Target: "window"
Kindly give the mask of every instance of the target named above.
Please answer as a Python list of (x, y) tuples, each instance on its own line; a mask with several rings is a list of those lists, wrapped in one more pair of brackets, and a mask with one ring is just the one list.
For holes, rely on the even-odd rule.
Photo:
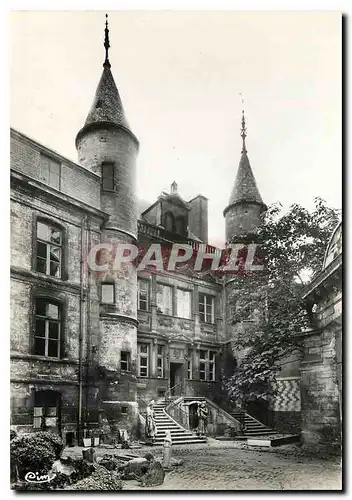
[(121, 409), (121, 414), (122, 414), (126, 415), (128, 412), (128, 407), (126, 406), (122, 406)]
[(200, 321), (203, 322), (210, 323), (214, 323), (214, 297), (212, 296), (200, 293), (199, 296), (199, 309)]
[(213, 381), (215, 381), (215, 352), (209, 351), (209, 363), (208, 380)]
[(190, 292), (185, 290), (177, 289), (177, 316), (180, 317), (190, 319), (191, 317), (191, 294)]
[(163, 224), (166, 230), (170, 232), (175, 232), (175, 220), (174, 216), (172, 212), (166, 212), (163, 218)]
[(45, 155), (41, 154), (40, 159), (40, 177), (42, 181), (51, 187), (56, 188), (54, 189), (60, 190), (61, 164), (53, 159)]
[(58, 304), (42, 298), (37, 298), (35, 305), (35, 332), (34, 353), (38, 355), (49, 357), (60, 357), (61, 312), (60, 307)]
[(157, 292), (156, 296), (157, 302), (157, 309), (158, 313), (169, 315), (173, 315), (172, 298), (172, 287), (166, 285), (158, 284), (157, 285)]
[(115, 303), (115, 287), (114, 283), (102, 283), (101, 288), (101, 302), (104, 304), (111, 304)]
[(101, 171), (102, 179), (102, 190), (107, 191), (114, 191), (115, 188), (114, 183), (114, 164), (112, 163), (104, 163), (103, 162)]
[(182, 236), (186, 236), (187, 232), (187, 227), (185, 218), (183, 216), (179, 216), (177, 217), (176, 218), (175, 225), (176, 229), (176, 233)]
[(148, 377), (149, 373), (149, 345), (147, 344), (138, 344), (139, 369), (139, 376), (142, 377)]
[(47, 391), (41, 391), (35, 392), (34, 400), (33, 417), (33, 427), (36, 429), (42, 429), (44, 430), (51, 427), (55, 427), (58, 425), (59, 401), (59, 393), (49, 390)]
[(200, 380), (215, 381), (215, 360), (216, 352), (212, 351), (200, 350), (200, 357), (199, 374)]
[(36, 267), (36, 271), (52, 276), (61, 277), (62, 257), (62, 230), (56, 227), (46, 223), (38, 221), (37, 224), (37, 244)]
[(139, 280), (138, 283), (138, 309), (141, 310), (148, 311), (149, 309), (149, 282), (145, 280)]
[(190, 381), (192, 378), (192, 351), (189, 351), (188, 354), (187, 371), (187, 377)]
[(157, 377), (159, 378), (163, 378), (164, 376), (164, 349), (162, 345), (158, 345), (157, 348)]
[(130, 371), (130, 353), (127, 351), (121, 351), (121, 360), (120, 362), (121, 370), (126, 371)]

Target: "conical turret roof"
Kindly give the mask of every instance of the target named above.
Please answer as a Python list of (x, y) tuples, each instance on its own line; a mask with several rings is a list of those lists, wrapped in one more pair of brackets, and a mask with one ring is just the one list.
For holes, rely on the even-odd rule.
[(97, 87), (93, 103), (87, 117), (83, 128), (78, 133), (76, 139), (76, 145), (79, 138), (85, 131), (95, 126), (98, 127), (102, 125), (107, 126), (118, 126), (128, 131), (138, 144), (138, 140), (132, 132), (125, 116), (124, 110), (121, 98), (113, 77), (111, 70), (111, 66), (108, 52), (110, 47), (108, 23), (106, 19), (104, 47), (105, 47), (105, 60), (103, 66), (103, 71)]
[(85, 122), (85, 126), (100, 122), (109, 122), (127, 129), (130, 130), (129, 125), (126, 119), (121, 99), (109, 66), (105, 64), (95, 95), (92, 106)]
[(260, 204), (264, 204), (258, 188), (256, 182), (246, 151), (243, 151), (240, 160), (235, 181), (230, 197), (229, 201), (229, 205), (241, 202), (255, 202)]

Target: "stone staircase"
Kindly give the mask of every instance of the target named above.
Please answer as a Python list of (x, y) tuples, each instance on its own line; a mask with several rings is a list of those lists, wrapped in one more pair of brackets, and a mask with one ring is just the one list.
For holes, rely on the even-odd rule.
[(180, 444), (184, 445), (189, 444), (205, 443), (207, 441), (205, 437), (201, 437), (184, 428), (180, 425), (167, 414), (165, 410), (165, 401), (159, 400), (154, 406), (156, 429), (157, 427), (157, 432), (155, 441), (155, 445), (162, 445), (165, 437), (165, 431), (170, 430), (173, 445)]
[(278, 433), (272, 429), (271, 429), (263, 424), (247, 413), (242, 410), (236, 410), (229, 413), (237, 420), (245, 423), (245, 429), (243, 435), (245, 437), (250, 437), (270, 435), (277, 435)]

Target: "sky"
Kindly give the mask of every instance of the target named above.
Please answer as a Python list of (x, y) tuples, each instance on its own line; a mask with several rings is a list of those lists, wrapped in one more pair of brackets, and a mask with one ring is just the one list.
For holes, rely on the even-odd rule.
[[(245, 110), (248, 134), (246, 141), (249, 159), (265, 204), (281, 201), (286, 211), (291, 203), (299, 203), (311, 210), (314, 196), (321, 196), (334, 208), (341, 208), (342, 160), (342, 117), (341, 14), (337, 12), (291, 11), (130, 11), (109, 11), (111, 68), (131, 127), (141, 144), (137, 165), (137, 196), (152, 203), (162, 191), (169, 191), (172, 181), (177, 180), (180, 194), (186, 201), (201, 193), (209, 199), (209, 242), (222, 247), (225, 237), (223, 210), (227, 205), (239, 162), (241, 147), (240, 127), (242, 106)], [(75, 138), (89, 111), (102, 70), (105, 11), (24, 11), (10, 13), (10, 125), (70, 159), (77, 161)]]

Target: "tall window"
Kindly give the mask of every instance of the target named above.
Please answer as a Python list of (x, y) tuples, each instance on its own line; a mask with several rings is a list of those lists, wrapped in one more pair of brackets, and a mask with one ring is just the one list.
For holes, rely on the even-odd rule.
[(164, 215), (163, 220), (163, 224), (166, 230), (170, 232), (175, 232), (175, 220), (174, 216), (172, 212), (166, 212)]
[(157, 348), (157, 377), (159, 378), (163, 378), (164, 376), (164, 349), (162, 345), (158, 345)]
[(115, 287), (114, 283), (102, 283), (101, 288), (101, 302), (104, 304), (111, 304), (115, 303)]
[(139, 310), (148, 311), (149, 309), (149, 282), (145, 280), (138, 280), (138, 308)]
[(56, 227), (46, 223), (38, 221), (37, 224), (37, 247), (36, 266), (36, 270), (42, 273), (52, 276), (61, 277), (62, 257), (62, 231)]
[(102, 181), (101, 179), (102, 185), (102, 190), (107, 191), (114, 191), (114, 164), (112, 163), (104, 162), (102, 165), (101, 171)]
[(200, 353), (199, 376), (200, 380), (215, 381), (215, 359), (216, 353), (213, 351), (201, 350)]
[(138, 348), (139, 368), (139, 376), (142, 377), (148, 377), (149, 375), (149, 345), (147, 344), (138, 344)]
[(34, 354), (50, 357), (60, 357), (60, 345), (61, 323), (61, 309), (59, 305), (43, 298), (37, 298), (35, 304), (35, 331)]
[(41, 153), (40, 160), (40, 176), (42, 181), (55, 189), (60, 190), (61, 164), (49, 157)]
[(213, 381), (215, 381), (215, 355), (216, 353), (212, 351), (209, 351), (209, 355), (208, 374), (208, 380)]
[(190, 319), (191, 317), (191, 295), (190, 291), (183, 290), (181, 289), (177, 289), (177, 316), (180, 317)]
[(202, 350), (201, 352), (200, 350), (200, 357), (199, 372), (199, 376), (200, 380), (206, 380), (206, 351)]
[(178, 216), (177, 218), (176, 216), (175, 225), (176, 233), (177, 233), (182, 236), (185, 236), (187, 233), (187, 227), (185, 218), (182, 216)]
[(200, 321), (203, 322), (210, 323), (214, 323), (214, 297), (212, 296), (200, 293), (199, 296), (199, 309)]
[(188, 351), (188, 355), (187, 370), (187, 377), (189, 380), (192, 379), (192, 351)]
[(157, 285), (157, 309), (158, 313), (169, 315), (173, 315), (172, 300), (172, 287), (166, 285), (158, 284)]
[(130, 352), (126, 351), (121, 351), (120, 358), (121, 356), (120, 364), (122, 372), (123, 371), (130, 371)]

